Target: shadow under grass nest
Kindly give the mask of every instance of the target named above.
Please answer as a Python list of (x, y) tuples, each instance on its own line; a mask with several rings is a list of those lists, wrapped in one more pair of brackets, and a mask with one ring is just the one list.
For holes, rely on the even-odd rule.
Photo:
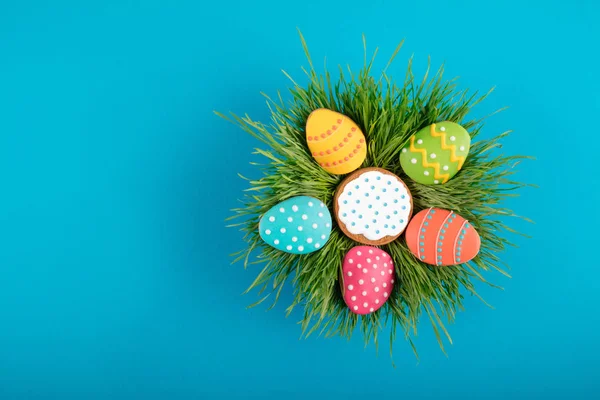
[[(349, 339), (358, 324), (368, 345), (372, 340), (377, 345), (381, 329), (390, 326), (390, 353), (398, 333), (402, 334), (418, 357), (412, 338), (416, 336), (418, 321), (423, 311), (428, 316), (440, 346), (444, 350), (444, 338), (453, 343), (445, 325), (453, 321), (463, 302), (462, 289), (480, 298), (473, 285), (477, 280), (496, 287), (484, 278), (483, 273), (493, 269), (508, 277), (499, 255), (511, 243), (502, 236), (508, 232), (516, 233), (502, 222), (506, 216), (516, 216), (512, 211), (499, 205), (505, 198), (517, 195), (515, 191), (526, 185), (511, 179), (516, 164), (527, 156), (504, 156), (492, 151), (509, 132), (503, 133), (493, 138), (474, 142), (464, 165), (457, 175), (444, 185), (429, 186), (420, 184), (407, 177), (400, 166), (400, 152), (417, 130), (440, 121), (451, 121), (461, 124), (475, 140), (482, 130), (484, 119), (470, 119), (468, 113), (492, 91), (482, 95), (457, 89), (455, 80), (443, 80), (443, 67), (428, 79), (429, 68), (421, 81), (415, 81), (410, 59), (403, 85), (398, 85), (385, 74), (403, 44), (397, 47), (380, 77), (370, 76), (376, 52), (368, 62), (365, 43), (365, 64), (357, 74), (340, 67), (338, 80), (333, 81), (328, 71), (321, 75), (315, 71), (304, 38), (299, 35), (311, 69), (304, 71), (310, 80), (306, 87), (299, 86), (292, 78), (291, 102), (267, 98), (272, 120), (268, 125), (245, 117), (218, 115), (236, 124), (261, 142), (263, 147), (254, 151), (266, 159), (265, 164), (254, 164), (263, 175), (257, 180), (248, 179), (249, 186), (242, 200), (243, 206), (233, 210), (240, 222), (230, 225), (243, 230), (247, 247), (235, 254), (235, 261), (243, 261), (244, 265), (259, 264), (264, 266), (248, 290), (257, 289), (262, 297), (253, 307), (273, 295), (275, 305), (286, 282), (293, 284), (294, 299), (287, 309), (288, 316), (296, 306), (305, 308), (301, 324), (304, 337), (316, 332), (328, 336), (340, 335)], [(350, 312), (343, 299), (339, 279), (344, 255), (357, 244), (334, 225), (327, 245), (314, 253), (299, 255), (284, 253), (264, 243), (259, 235), (258, 227), (261, 216), (278, 203), (294, 196), (310, 196), (320, 199), (332, 211), (335, 191), (344, 177), (329, 174), (314, 161), (306, 142), (305, 125), (309, 114), (317, 108), (326, 108), (348, 116), (361, 128), (367, 140), (367, 157), (362, 166), (383, 168), (399, 176), (412, 193), (415, 214), (425, 208), (436, 207), (455, 211), (473, 224), (482, 239), (479, 255), (469, 262), (455, 266), (437, 267), (423, 263), (411, 254), (403, 237), (381, 247), (393, 258), (398, 282), (384, 306), (376, 312), (362, 316)], [(253, 251), (259, 252), (255, 261), (250, 261)]]

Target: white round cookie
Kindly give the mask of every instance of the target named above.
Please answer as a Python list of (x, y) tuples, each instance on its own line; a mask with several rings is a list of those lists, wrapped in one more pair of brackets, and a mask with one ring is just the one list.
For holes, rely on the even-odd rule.
[(351, 235), (362, 236), (368, 241), (376, 242), (386, 237), (398, 237), (407, 227), (412, 210), (412, 202), (411, 195), (404, 183), (395, 175), (377, 170), (370, 169), (362, 173), (357, 171), (356, 176), (346, 183), (344, 188), (337, 198), (337, 219)]

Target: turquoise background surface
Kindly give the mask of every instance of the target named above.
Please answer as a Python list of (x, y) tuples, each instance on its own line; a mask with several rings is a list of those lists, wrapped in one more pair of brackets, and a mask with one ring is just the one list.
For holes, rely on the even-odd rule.
[[(357, 398), (590, 399), (599, 397), (600, 383), (598, 212), (597, 128), (599, 109), (598, 51), (600, 3), (596, 1), (304, 1), (300, 2), (232, 1), (2, 1), (0, 9), (0, 399), (68, 399)], [(246, 185), (236, 174), (258, 176), (249, 164), (255, 140), (214, 115), (212, 110), (232, 111), (266, 121), (269, 115), (260, 90), (271, 95), (290, 86), (281, 68), (304, 82), (300, 67), (306, 64), (295, 27), (303, 30), (316, 63), (363, 65), (361, 34), (366, 33), (369, 49), (380, 46), (379, 67), (383, 66), (401, 38), (407, 41), (391, 73), (401, 80), (409, 55), (415, 55), (415, 73), (421, 77), (429, 54), (434, 67), (446, 61), (448, 78), (460, 75), (460, 86), (484, 91), (496, 85), (496, 93), (474, 111), (478, 117), (508, 105), (510, 109), (488, 120), (486, 136), (514, 128), (502, 151), (509, 154), (526, 153), (538, 159), (521, 165), (518, 178), (539, 185), (539, 189), (528, 189), (508, 204), (537, 223), (512, 222), (533, 239), (513, 238), (520, 247), (508, 250), (501, 258), (512, 266), (513, 279), (489, 274), (505, 291), (479, 286), (494, 311), (470, 296), (451, 331), (454, 343), (443, 356), (425, 320), (416, 343), (422, 359), (418, 363), (402, 339), (395, 346), (396, 369), (392, 367), (385, 342), (377, 355), (373, 346), (364, 349), (360, 332), (351, 341), (314, 337), (299, 341), (301, 310), (283, 318), (292, 290), (286, 290), (275, 310), (244, 309), (258, 297), (241, 295), (258, 271), (230, 265), (228, 254), (242, 247), (241, 234), (223, 224)]]

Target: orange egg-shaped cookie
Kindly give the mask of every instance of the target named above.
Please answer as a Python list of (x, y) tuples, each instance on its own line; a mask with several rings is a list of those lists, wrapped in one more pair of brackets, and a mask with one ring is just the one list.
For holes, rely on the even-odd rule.
[(326, 109), (322, 108), (313, 111), (309, 116), (306, 125), (306, 136), (309, 149), (313, 157), (319, 165), (329, 173), (339, 175), (349, 173), (359, 168), (366, 158), (367, 150), (365, 136), (355, 122), (345, 115)]
[(479, 253), (481, 241), (479, 235), (473, 226), (465, 219), (452, 211), (435, 208), (430, 208), (421, 211), (412, 218), (405, 232), (406, 241), (410, 251), (421, 261), (428, 264), (440, 266), (456, 265), (470, 261)]

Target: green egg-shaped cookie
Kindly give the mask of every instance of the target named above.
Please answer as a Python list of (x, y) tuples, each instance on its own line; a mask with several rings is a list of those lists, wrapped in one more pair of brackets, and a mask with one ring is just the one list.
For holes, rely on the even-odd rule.
[(447, 183), (462, 167), (470, 150), (470, 135), (462, 126), (453, 122), (445, 121), (423, 128), (411, 137), (408, 144), (402, 149), (400, 160), (402, 168), (408, 176), (418, 183), (430, 185)]

